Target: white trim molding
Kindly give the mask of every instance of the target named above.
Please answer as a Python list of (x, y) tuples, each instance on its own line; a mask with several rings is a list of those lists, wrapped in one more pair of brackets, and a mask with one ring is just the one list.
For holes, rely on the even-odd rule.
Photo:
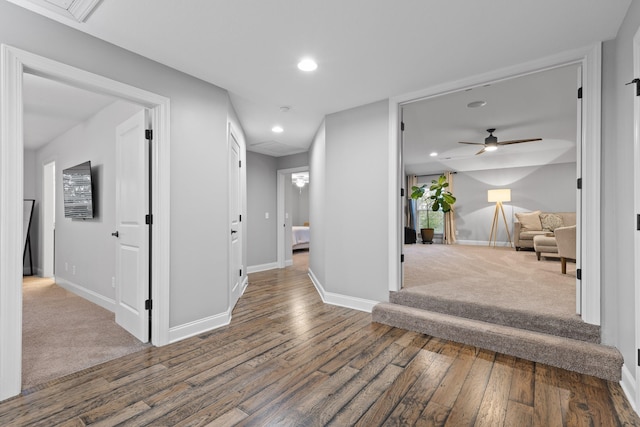
[(273, 262), (271, 263), (267, 263), (258, 265), (250, 266), (247, 267), (247, 273), (249, 274), (264, 271), (275, 269), (279, 268), (277, 262)]
[[(285, 178), (287, 174), (292, 173), (309, 171), (309, 166), (304, 166), (295, 168), (281, 169), (277, 170), (277, 224), (281, 224), (286, 225), (286, 220), (292, 218), (285, 218), (286, 214), (285, 199), (285, 184), (286, 186)], [(286, 227), (277, 226), (277, 264), (278, 268), (282, 268), (293, 265), (293, 261), (291, 259), (287, 261), (285, 252), (287, 247), (285, 240), (286, 234)]]
[(414, 102), (538, 72), (572, 64), (581, 64), (583, 71), (583, 171), (582, 212), (584, 219), (581, 231), (583, 242), (581, 247), (582, 275), (582, 319), (588, 323), (600, 325), (600, 281), (601, 259), (600, 252), (601, 216), (600, 212), (601, 142), (601, 42), (594, 45), (558, 54), (552, 56), (456, 81), (434, 86), (423, 90), (389, 98), (389, 186), (388, 190), (389, 204), (389, 291), (398, 291), (402, 284), (402, 267), (400, 261), (402, 229), (401, 202), (398, 190), (403, 186), (401, 174), (402, 167), (401, 160), (399, 121), (402, 106)]
[(170, 328), (169, 333), (169, 342), (174, 343), (182, 340), (188, 338), (228, 325), (231, 321), (231, 310), (224, 311), (225, 312), (212, 316)]
[(635, 367), (630, 369), (626, 362), (622, 367), (622, 378), (620, 382), (620, 385), (628, 400), (632, 408), (639, 414), (639, 408), (635, 398), (638, 393), (638, 384), (636, 380), (633, 376), (631, 369), (635, 370)]
[[(635, 96), (633, 113), (634, 121), (633, 125), (634, 141), (634, 208), (636, 215), (640, 212), (640, 107), (640, 97)], [(636, 348), (640, 348), (640, 265), (636, 261), (634, 269), (635, 317), (634, 322), (635, 338)], [(637, 386), (640, 381), (640, 365), (633, 368), (629, 368), (629, 377), (635, 379), (633, 390), (629, 386), (629, 391), (623, 386), (629, 400), (632, 404), (635, 410), (640, 413), (640, 387)], [(633, 64), (634, 76), (640, 75), (640, 28), (633, 37)], [(637, 260), (640, 255), (640, 232), (636, 231), (634, 234), (634, 259)], [(624, 380), (624, 366), (623, 368), (623, 382)]]
[(22, 222), (23, 176), (23, 107), (22, 87), (23, 73), (30, 73), (52, 80), (99, 93), (110, 95), (142, 106), (151, 110), (154, 132), (154, 139), (152, 185), (154, 226), (152, 230), (152, 265), (151, 278), (153, 285), (152, 296), (155, 308), (152, 312), (152, 343), (158, 347), (169, 343), (170, 218), (170, 102), (168, 98), (19, 49), (3, 44), (0, 48), (0, 207), (2, 213), (0, 222), (0, 400), (19, 394), (21, 389), (22, 329), (22, 259), (22, 227), (17, 226)]
[(116, 304), (114, 299), (106, 297), (75, 283), (69, 281), (61, 278), (56, 278), (55, 283), (61, 287), (71, 292), (76, 295), (85, 299), (109, 311), (115, 313)]
[(317, 291), (324, 303), (371, 313), (374, 306), (380, 302), (371, 300), (350, 296), (335, 293), (327, 292), (310, 268), (308, 274)]

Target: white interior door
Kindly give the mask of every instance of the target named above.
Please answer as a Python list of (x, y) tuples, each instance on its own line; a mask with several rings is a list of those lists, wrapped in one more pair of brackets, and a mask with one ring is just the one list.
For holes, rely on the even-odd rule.
[(116, 229), (114, 233), (116, 240), (116, 322), (142, 342), (147, 342), (149, 338), (149, 312), (145, 307), (145, 303), (149, 298), (149, 227), (145, 220), (149, 210), (149, 150), (145, 134), (147, 119), (145, 109), (138, 113), (117, 127), (116, 134)]
[(230, 301), (230, 307), (234, 306), (240, 296), (241, 280), (243, 276), (242, 259), (241, 216), (241, 176), (240, 171), (241, 167), (240, 148), (238, 143), (230, 131), (229, 140), (229, 209), (230, 231), (230, 252), (229, 279)]

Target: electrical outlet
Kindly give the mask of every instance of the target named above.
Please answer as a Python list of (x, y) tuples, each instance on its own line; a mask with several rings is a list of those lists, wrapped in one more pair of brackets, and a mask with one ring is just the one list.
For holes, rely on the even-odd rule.
[(76, 273), (76, 266), (74, 266), (76, 265), (72, 266), (72, 274), (75, 275)]
[(115, 277), (112, 277), (111, 284), (113, 289), (114, 287), (115, 289)]
[(269, 212), (265, 212), (265, 219), (269, 219)]

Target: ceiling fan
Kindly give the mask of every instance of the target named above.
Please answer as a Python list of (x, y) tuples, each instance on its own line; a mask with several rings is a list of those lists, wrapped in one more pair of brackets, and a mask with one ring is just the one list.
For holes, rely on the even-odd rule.
[(470, 142), (458, 142), (463, 144), (482, 145), (483, 147), (476, 155), (482, 154), (486, 151), (493, 151), (497, 150), (498, 146), (529, 142), (543, 140), (540, 138), (526, 139), (512, 140), (499, 142), (497, 138), (493, 134), (496, 129), (492, 128), (486, 130), (489, 132), (489, 136), (485, 139), (484, 143)]

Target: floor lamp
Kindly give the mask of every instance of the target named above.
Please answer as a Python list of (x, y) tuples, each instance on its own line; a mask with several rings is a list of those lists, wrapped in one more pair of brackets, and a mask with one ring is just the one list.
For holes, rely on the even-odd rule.
[(512, 243), (509, 228), (504, 211), (502, 203), (511, 201), (511, 189), (492, 189), (488, 191), (488, 202), (496, 202), (489, 242), (489, 246), (491, 246), (492, 240), (494, 248), (496, 246), (497, 234), (498, 230), (499, 214), (502, 213), (502, 215), (509, 240), (509, 243), (512, 248)]

